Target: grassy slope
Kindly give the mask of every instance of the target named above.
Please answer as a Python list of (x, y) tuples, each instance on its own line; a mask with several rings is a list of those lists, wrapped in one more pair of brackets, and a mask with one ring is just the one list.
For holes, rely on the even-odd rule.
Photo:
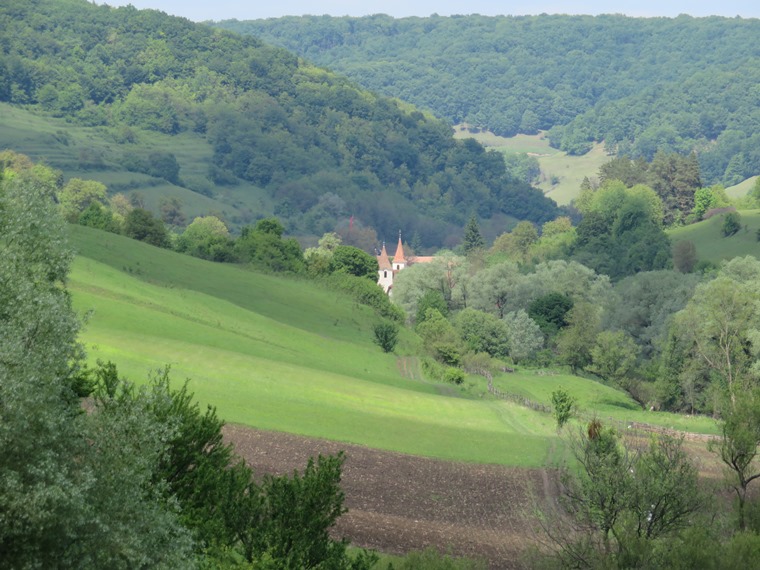
[(731, 198), (740, 198), (746, 195), (753, 187), (757, 180), (758, 176), (753, 176), (736, 185), (726, 188), (727, 195)]
[(732, 237), (723, 237), (720, 230), (724, 216), (719, 215), (695, 224), (667, 231), (673, 243), (684, 240), (689, 240), (695, 243), (698, 259), (716, 262), (738, 256), (752, 255), (760, 258), (760, 243), (757, 239), (756, 233), (760, 228), (760, 210), (739, 211), (741, 217), (742, 229)]
[[(371, 324), (377, 320), (368, 309), (309, 282), (266, 275), (183, 256), (87, 228), (71, 226), (72, 240), (79, 253), (69, 282), (77, 310), (92, 312), (82, 338), (91, 359), (112, 359), (125, 375), (140, 382), (150, 371), (170, 363), (176, 381), (191, 377), (191, 388), (201, 402), (216, 404), (222, 417), (231, 422), (446, 459), (523, 466), (542, 466), (555, 439), (552, 418), (510, 403), (441, 392), (440, 386), (401, 377), (394, 356), (383, 354), (372, 342)], [(623, 394), (587, 380), (568, 376), (561, 378), (563, 385), (592, 407), (614, 396), (620, 400), (610, 415), (628, 420), (631, 403)], [(531, 385), (530, 397), (547, 401), (550, 385), (536, 393), (537, 381), (525, 375), (509, 375), (512, 392)], [(410, 337), (402, 337), (400, 350), (414, 342)]]
[[(604, 152), (602, 144), (596, 144), (590, 152), (582, 156), (572, 156), (549, 146), (549, 142), (542, 134), (534, 135), (519, 135), (508, 138), (500, 137), (489, 132), (470, 133), (464, 125), (456, 125), (455, 130), (455, 138), (474, 138), (486, 147), (506, 153), (525, 153), (533, 155), (538, 159), (541, 170), (541, 178), (537, 187), (561, 205), (567, 204), (578, 195), (584, 177), (595, 178), (598, 174), (599, 168), (612, 158)], [(753, 177), (725, 190), (730, 198), (739, 198), (747, 194), (754, 184), (757, 177)], [(560, 181), (556, 184), (551, 184), (552, 177), (557, 177)]]
[(394, 356), (381, 353), (372, 343), (370, 327), (374, 316), (337, 294), (303, 282), (268, 276), (177, 255), (85, 228), (72, 227), (74, 243), (81, 253), (74, 266), (70, 284), (78, 311), (93, 310), (83, 338), (91, 358), (112, 359), (124, 374), (134, 379), (144, 378), (147, 371), (171, 363), (175, 379), (192, 378), (191, 387), (200, 401), (214, 403), (225, 420), (259, 427), (364, 444), (375, 447), (451, 459), (530, 466), (542, 465), (553, 436), (551, 419), (512, 404), (442, 396), (433, 385), (400, 377)]
[[(189, 222), (193, 217), (211, 212), (221, 213), (229, 218), (234, 217), (238, 208), (246, 208), (258, 213), (272, 213), (271, 199), (260, 189), (244, 183), (237, 186), (213, 188), (213, 198), (143, 174), (126, 171), (118, 165), (125, 152), (147, 152), (153, 149), (172, 152), (180, 165), (180, 177), (191, 186), (195, 183), (209, 185), (206, 176), (213, 152), (207, 141), (191, 132), (173, 136), (133, 129), (137, 138), (135, 144), (118, 144), (114, 130), (103, 127), (80, 127), (55, 118), (40, 115), (0, 102), (0, 150), (8, 148), (62, 170), (66, 178), (74, 177), (98, 180), (107, 185), (111, 191), (140, 192), (149, 208), (157, 212), (160, 199), (175, 197), (179, 199)], [(94, 168), (88, 165), (99, 161), (101, 166)]]
[[(595, 178), (602, 165), (609, 161), (610, 157), (603, 151), (603, 145), (598, 144), (588, 153), (582, 156), (570, 156), (563, 152), (549, 146), (549, 141), (542, 134), (534, 135), (519, 135), (509, 138), (500, 137), (488, 132), (471, 133), (460, 125), (455, 128), (455, 138), (474, 138), (487, 147), (506, 153), (527, 153), (537, 157), (541, 170), (541, 179), (537, 187), (561, 205), (568, 204), (579, 192), (584, 177)], [(558, 178), (558, 184), (552, 184), (552, 177)]]

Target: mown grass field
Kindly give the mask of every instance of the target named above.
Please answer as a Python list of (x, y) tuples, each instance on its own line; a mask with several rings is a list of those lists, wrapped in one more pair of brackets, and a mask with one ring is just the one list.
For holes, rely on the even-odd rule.
[[(484, 396), (477, 386), (467, 395), (416, 379), (403, 378), (398, 369), (397, 356), (384, 354), (372, 341), (371, 325), (378, 320), (370, 310), (337, 293), (308, 281), (256, 273), (236, 267), (206, 262), (87, 228), (71, 226), (72, 243), (78, 252), (69, 283), (77, 311), (90, 313), (82, 338), (91, 360), (113, 360), (125, 376), (142, 383), (150, 372), (170, 364), (175, 383), (191, 379), (190, 387), (200, 402), (214, 404), (225, 421), (266, 429), (354, 443), (387, 450), (453, 460), (530, 467), (542, 466), (557, 443), (552, 416)], [(561, 382), (575, 393), (584, 390), (584, 401), (602, 405), (612, 390), (589, 380), (567, 376)], [(511, 392), (529, 388), (536, 399), (546, 399), (552, 390), (547, 383), (539, 394), (535, 377), (514, 375)], [(619, 419), (629, 419), (631, 403), (619, 392), (620, 401), (610, 407)], [(416, 342), (406, 330), (397, 351), (401, 354)], [(700, 426), (686, 422), (684, 428), (699, 430)]]
[(673, 229), (667, 232), (674, 244), (680, 241), (687, 240), (692, 241), (695, 245), (698, 258), (716, 263), (739, 256), (751, 255), (760, 258), (760, 242), (757, 238), (757, 232), (760, 228), (760, 210), (745, 210), (740, 212), (742, 228), (735, 235), (728, 237), (723, 237), (721, 230), (724, 215), (718, 215), (698, 223)]

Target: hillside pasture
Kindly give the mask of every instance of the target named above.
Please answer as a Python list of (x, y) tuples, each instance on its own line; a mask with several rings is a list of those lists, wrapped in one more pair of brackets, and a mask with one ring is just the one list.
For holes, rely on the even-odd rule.
[[(411, 353), (416, 342), (411, 332), (403, 329), (396, 355), (383, 353), (372, 341), (372, 324), (379, 320), (372, 311), (341, 294), (308, 280), (259, 273), (235, 266), (207, 262), (87, 228), (71, 226), (72, 243), (79, 253), (69, 283), (77, 311), (90, 313), (82, 338), (91, 360), (113, 360), (125, 376), (142, 383), (151, 371), (170, 365), (176, 383), (191, 378), (191, 388), (200, 402), (215, 405), (226, 421), (259, 428), (339, 441), (410, 454), (460, 461), (528, 467), (544, 466), (557, 443), (552, 415), (488, 396), (483, 388), (484, 380), (473, 376), (465, 383), (472, 388), (465, 392), (401, 373), (398, 358)], [(570, 376), (542, 376), (526, 371), (497, 377), (496, 387), (546, 404), (560, 383), (579, 399), (582, 410), (623, 421), (639, 421), (698, 432), (712, 431), (709, 422), (637, 410), (635, 403), (623, 393), (589, 379)]]
[(730, 198), (735, 199), (740, 198), (746, 196), (748, 192), (752, 189), (758, 178), (758, 176), (754, 176), (745, 180), (740, 183), (730, 187), (726, 188), (726, 193)]
[(757, 238), (757, 232), (760, 228), (760, 210), (743, 210), (738, 212), (741, 217), (742, 228), (735, 235), (728, 237), (723, 237), (721, 231), (724, 215), (720, 214), (692, 225), (672, 229), (667, 232), (674, 244), (680, 241), (689, 240), (695, 244), (698, 259), (710, 261), (716, 263), (736, 257), (749, 255), (760, 258), (760, 243)]
[[(405, 379), (398, 373), (395, 356), (383, 354), (371, 341), (372, 314), (339, 294), (315, 287), (310, 283), (258, 274), (234, 267), (213, 264), (77, 227), (74, 238), (82, 253), (74, 265), (69, 285), (78, 311), (92, 311), (82, 338), (91, 360), (113, 360), (124, 375), (140, 382), (148, 373), (169, 363), (175, 380), (192, 379), (191, 388), (200, 402), (216, 405), (224, 420), (261, 428), (354, 443), (411, 454), (482, 463), (537, 467), (543, 464), (554, 436), (551, 418), (508, 402), (442, 396), (433, 384)], [(111, 266), (87, 257), (84, 251), (101, 247)], [(122, 247), (127, 259), (118, 260)], [(129, 270), (115, 269), (120, 263)]]
[(559, 372), (540, 370), (519, 370), (514, 373), (502, 374), (494, 378), (494, 385), (504, 392), (521, 396), (537, 403), (551, 406), (551, 393), (561, 388), (576, 399), (578, 412), (584, 419), (594, 415), (603, 422), (607, 420), (617, 424), (642, 423), (673, 430), (707, 434), (717, 434), (717, 426), (712, 418), (706, 417), (645, 410), (627, 394), (623, 391), (593, 380)]

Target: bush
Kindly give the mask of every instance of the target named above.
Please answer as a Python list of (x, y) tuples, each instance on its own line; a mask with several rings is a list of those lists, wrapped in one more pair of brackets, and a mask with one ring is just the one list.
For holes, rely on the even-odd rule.
[(392, 303), (390, 299), (377, 284), (367, 279), (341, 273), (337, 273), (325, 278), (325, 283), (331, 288), (340, 290), (351, 294), (357, 302), (371, 307), (381, 316), (396, 322), (401, 323), (405, 321), (405, 315), (402, 309)]
[(373, 283), (377, 281), (378, 269), (378, 262), (376, 258), (360, 249), (352, 246), (340, 245), (335, 248), (330, 264), (330, 268), (332, 272), (342, 271), (351, 275), (367, 278)]
[(553, 413), (558, 429), (568, 422), (573, 415), (573, 411), (576, 401), (572, 396), (561, 387), (553, 392), (552, 391), (551, 397)]
[(375, 325), (373, 329), (375, 337), (375, 343), (379, 345), (385, 353), (389, 353), (393, 351), (397, 342), (399, 329), (396, 324), (388, 322), (384, 322)]
[(741, 217), (739, 213), (735, 212), (730, 212), (725, 215), (721, 228), (721, 232), (724, 237), (729, 237), (737, 233), (741, 228)]
[(421, 366), (423, 373), (429, 380), (441, 382), (447, 382), (459, 385), (462, 384), (465, 378), (465, 374), (463, 370), (452, 366), (446, 366), (431, 358), (423, 358), (421, 361)]
[(170, 248), (170, 242), (169, 237), (163, 222), (159, 219), (155, 218), (150, 212), (141, 208), (135, 208), (126, 216), (123, 233), (127, 237), (148, 243), (155, 246), (166, 248)]
[(465, 374), (461, 369), (453, 367), (448, 367), (444, 373), (444, 380), (447, 382), (459, 385), (462, 384), (465, 378)]
[(96, 202), (92, 202), (79, 216), (78, 221), (79, 225), (90, 227), (118, 234), (120, 230), (118, 222), (114, 218), (113, 213), (109, 210)]

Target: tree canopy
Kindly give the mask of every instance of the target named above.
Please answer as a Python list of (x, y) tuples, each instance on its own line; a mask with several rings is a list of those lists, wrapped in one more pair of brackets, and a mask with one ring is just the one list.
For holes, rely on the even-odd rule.
[(479, 15), (396, 19), (380, 14), (358, 18), (318, 16), (288, 17), (251, 21), (225, 21), (218, 26), (250, 34), (284, 47), (350, 77), (367, 88), (417, 104), (454, 123), (463, 123), (504, 136), (548, 130), (552, 145), (573, 154), (584, 154), (594, 141), (604, 141), (610, 151), (651, 160), (659, 149), (687, 155), (696, 149), (706, 182), (731, 185), (760, 172), (760, 147), (755, 116), (759, 96), (753, 88), (760, 78), (759, 56), (752, 46), (760, 31), (760, 20), (712, 17), (634, 18), (621, 15), (578, 16), (556, 15), (487, 17)]

